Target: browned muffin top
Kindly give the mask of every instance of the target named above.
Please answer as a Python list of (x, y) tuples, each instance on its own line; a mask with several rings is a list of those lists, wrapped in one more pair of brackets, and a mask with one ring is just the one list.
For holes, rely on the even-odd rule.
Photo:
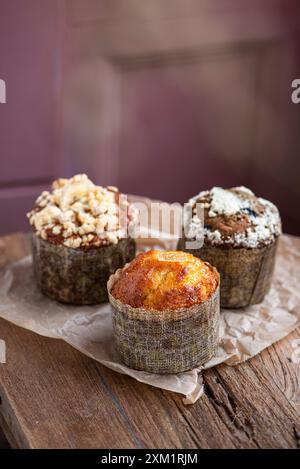
[(119, 278), (114, 285), (111, 292), (112, 296), (124, 303), (134, 307), (143, 307), (148, 309), (159, 310), (184, 308), (204, 302), (215, 292), (219, 282), (218, 274), (209, 264), (202, 261), (191, 254), (179, 251), (149, 251), (138, 255), (128, 267), (123, 270)]
[(62, 245), (71, 248), (88, 248), (115, 244), (127, 235), (129, 224), (133, 222), (135, 215), (134, 207), (129, 205), (126, 196), (120, 194), (117, 188), (111, 186), (106, 188), (95, 185), (83, 173), (68, 179), (58, 179), (52, 183), (52, 192), (45, 191), (39, 196), (33, 209), (27, 215), (35, 233), (43, 239), (53, 244)]
[(259, 247), (271, 243), (281, 232), (281, 223), (278, 210), (274, 204), (262, 198), (257, 198), (251, 190), (242, 186), (225, 190), (216, 186), (209, 191), (200, 192), (200, 194), (190, 199), (189, 204), (192, 208), (192, 218), (189, 229), (188, 238), (192, 238), (196, 236), (199, 229), (201, 229), (201, 224), (197, 214), (196, 204), (200, 204), (204, 210), (204, 241), (205, 245), (225, 245), (237, 247), (245, 247), (250, 248)]

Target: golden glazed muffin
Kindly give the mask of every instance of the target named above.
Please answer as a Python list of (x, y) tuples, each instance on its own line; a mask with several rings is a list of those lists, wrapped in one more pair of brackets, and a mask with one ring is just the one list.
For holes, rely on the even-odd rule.
[(33, 209), (28, 215), (29, 220), (32, 227), (32, 241), (34, 268), (38, 284), (42, 292), (53, 299), (66, 303), (79, 304), (95, 304), (107, 300), (107, 293), (106, 284), (109, 277), (114, 271), (132, 259), (135, 254), (135, 241), (128, 236), (128, 229), (134, 221), (135, 215), (134, 208), (128, 204), (126, 196), (120, 194), (115, 187), (106, 187), (96, 186), (86, 175), (81, 174), (68, 179), (59, 179), (53, 182), (52, 192), (45, 191), (39, 196)]
[(188, 253), (177, 251), (149, 251), (139, 255), (128, 265), (111, 276), (108, 284), (109, 300), (113, 307), (113, 319), (115, 343), (122, 360), (129, 367), (150, 372), (163, 373), (177, 373), (202, 365), (214, 355), (218, 341), (219, 307), (219, 276), (217, 271), (207, 263)]
[[(208, 191), (204, 191), (189, 200), (187, 207), (191, 212), (191, 216), (185, 230), (183, 237), (178, 244), (178, 248), (191, 253), (209, 262), (217, 268), (221, 277), (221, 306), (234, 308), (245, 307), (252, 304), (260, 303), (269, 289), (273, 272), (278, 238), (281, 232), (281, 222), (278, 210), (274, 204), (262, 198), (256, 197), (254, 193), (248, 188), (242, 186), (229, 189), (215, 187)], [(197, 249), (187, 248), (187, 241), (194, 241), (199, 234), (203, 234), (203, 246)], [(204, 227), (196, 211), (199, 206), (203, 208), (204, 216)]]
[(215, 271), (207, 264), (189, 253), (185, 253), (177, 251), (148, 251), (137, 256), (131, 263), (128, 268), (124, 270), (115, 284), (112, 291), (112, 295), (123, 303), (127, 304), (135, 308), (140, 308), (142, 307), (153, 310), (159, 310), (185, 308), (207, 301), (218, 286), (218, 280)]

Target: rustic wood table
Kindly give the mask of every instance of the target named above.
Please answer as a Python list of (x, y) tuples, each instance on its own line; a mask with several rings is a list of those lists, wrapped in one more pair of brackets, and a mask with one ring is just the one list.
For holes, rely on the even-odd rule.
[[(12, 447), (23, 448), (295, 448), (300, 447), (300, 394), (299, 390), (300, 374), (300, 365), (292, 362), (292, 340), (300, 338), (300, 328), (246, 363), (233, 367), (222, 365), (204, 372), (205, 395), (193, 406), (184, 406), (179, 395), (142, 384), (128, 377), (115, 373), (82, 354), (61, 340), (49, 339), (15, 326), (4, 320), (0, 320), (0, 338), (5, 339), (7, 350), (7, 363), (0, 365), (0, 406), (1, 426)], [(0, 238), (0, 266), (15, 260), (30, 252), (26, 236), (20, 233)]]

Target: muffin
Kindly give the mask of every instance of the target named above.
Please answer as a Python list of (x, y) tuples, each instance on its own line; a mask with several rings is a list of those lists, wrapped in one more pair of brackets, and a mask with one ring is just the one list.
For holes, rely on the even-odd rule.
[[(257, 198), (252, 191), (242, 186), (225, 190), (218, 187), (202, 192), (188, 201), (187, 208), (191, 215), (185, 227), (183, 238), (179, 240), (178, 249), (184, 250), (191, 253), (212, 264), (219, 271), (221, 279), (221, 306), (225, 308), (240, 308), (261, 302), (268, 291), (270, 287), (274, 267), (276, 250), (281, 230), (281, 222), (278, 210), (274, 204), (262, 198)], [(201, 248), (187, 248), (187, 241), (194, 240), (203, 233), (203, 244)], [(203, 208), (204, 218), (203, 224), (196, 212), (198, 204)]]
[(107, 290), (106, 286), (109, 276), (117, 269), (123, 266), (135, 256), (135, 242), (128, 234), (128, 229), (134, 224), (135, 216), (134, 208), (128, 204), (126, 197), (119, 193), (115, 187), (104, 188), (93, 184), (85, 174), (75, 176), (70, 179), (59, 179), (53, 182), (52, 192), (44, 191), (38, 198), (32, 211), (27, 214), (32, 228), (32, 244), (34, 268), (37, 282), (42, 292), (49, 297), (64, 303), (79, 304), (96, 304), (107, 300)]
[(113, 324), (115, 344), (121, 359), (128, 367), (155, 373), (179, 373), (202, 365), (214, 355), (218, 342), (219, 314), (219, 275), (213, 267), (190, 254), (177, 251), (149, 251), (139, 255), (129, 264), (110, 277), (108, 284), (109, 301), (113, 307)]

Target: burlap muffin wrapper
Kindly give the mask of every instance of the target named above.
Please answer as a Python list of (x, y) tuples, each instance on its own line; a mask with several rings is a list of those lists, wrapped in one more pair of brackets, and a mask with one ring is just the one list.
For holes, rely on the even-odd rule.
[[(219, 342), (219, 321), (220, 315), (219, 292), (219, 286), (207, 301), (188, 308), (182, 308), (174, 310), (148, 310), (144, 308), (134, 308), (121, 302), (112, 296), (111, 290), (124, 269), (119, 269), (116, 273), (111, 276), (107, 284), (109, 300), (113, 308), (113, 329), (115, 345), (122, 362), (131, 368), (148, 372), (163, 374), (178, 373), (192, 369), (196, 367), (200, 367), (214, 356)], [(218, 274), (215, 269), (211, 267), (217, 276)]]
[(271, 286), (272, 277), (274, 269), (278, 240), (278, 236), (273, 242), (265, 246), (258, 248), (244, 248), (224, 246), (204, 246), (199, 249), (185, 249), (185, 238), (180, 239), (178, 243), (178, 249), (189, 252), (214, 266), (220, 274), (221, 281), (220, 294), (220, 303), (222, 308), (240, 308), (261, 303), (268, 292)]
[(132, 238), (122, 239), (115, 245), (97, 247), (86, 250), (69, 248), (61, 245), (55, 245), (41, 238), (33, 232), (31, 237), (32, 243), (33, 261), (35, 276), (41, 292), (52, 299), (62, 302), (76, 305), (93, 304), (98, 304), (108, 300), (107, 290), (107, 282), (111, 274), (134, 258), (136, 249), (135, 242)]

